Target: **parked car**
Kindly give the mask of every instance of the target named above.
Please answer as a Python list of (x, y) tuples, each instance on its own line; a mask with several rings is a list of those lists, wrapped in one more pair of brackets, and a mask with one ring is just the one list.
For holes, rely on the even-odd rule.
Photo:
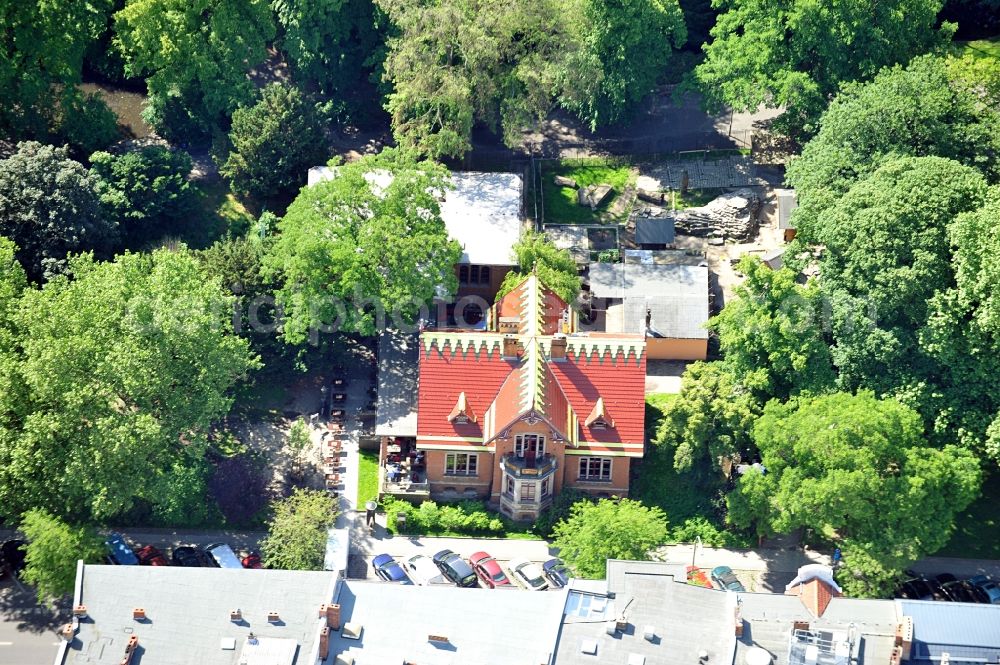
[(215, 543), (206, 546), (205, 550), (215, 561), (219, 568), (242, 569), (243, 565), (229, 545), (224, 543)]
[(536, 564), (523, 559), (515, 559), (509, 562), (509, 567), (514, 577), (521, 585), (530, 590), (539, 591), (547, 589), (550, 586), (545, 577), (543, 570)]
[(480, 551), (470, 555), (469, 560), (475, 572), (482, 581), (488, 588), (493, 589), (499, 587), (510, 587), (511, 583), (504, 571), (494, 558), (484, 551)]
[(968, 582), (982, 591), (985, 595), (989, 603), (994, 604), (1000, 604), (1000, 587), (996, 582), (984, 575), (977, 575), (969, 578)]
[(978, 603), (983, 603), (988, 602), (984, 592), (966, 580), (959, 580), (943, 584), (941, 588), (947, 599), (953, 602)]
[(118, 565), (139, 565), (140, 562), (134, 551), (129, 547), (121, 534), (115, 533), (111, 533), (106, 540), (105, 544), (108, 550), (108, 559), (110, 563)]
[(377, 576), (385, 581), (390, 582), (399, 583), (405, 585), (412, 585), (413, 583), (400, 565), (396, 562), (394, 558), (388, 554), (380, 554), (373, 559), (372, 565)]
[(18, 575), (25, 565), (26, 551), (26, 545), (25, 541), (17, 539), (13, 539), (4, 542), (0, 547), (0, 574), (6, 569), (14, 575)]
[(943, 585), (954, 582), (958, 581), (958, 578), (954, 575), (950, 573), (943, 573), (936, 576), (935, 580), (939, 585)]
[(733, 572), (731, 568), (727, 566), (718, 566), (711, 571), (710, 576), (713, 582), (723, 590), (738, 592), (746, 592), (745, 588)]
[(214, 559), (206, 552), (200, 548), (189, 546), (181, 546), (173, 549), (171, 556), (174, 565), (186, 567), (218, 567)]
[(931, 581), (921, 577), (917, 576), (903, 582), (896, 590), (895, 597), (916, 600), (945, 600), (944, 595), (941, 593), (940, 586), (936, 581)]
[(448, 582), (443, 576), (438, 568), (431, 558), (418, 554), (406, 560), (403, 565), (405, 570), (416, 584), (422, 586), (427, 586), (433, 584), (448, 584)]
[(151, 545), (146, 545), (136, 552), (137, 557), (140, 565), (163, 566), (170, 565), (169, 562), (159, 549)]
[(263, 567), (261, 556), (255, 551), (251, 551), (241, 559), (242, 567), (248, 569), (262, 569)]
[(477, 578), (476, 574), (468, 563), (457, 554), (450, 550), (446, 549), (440, 551), (434, 555), (433, 561), (441, 572), (447, 579), (461, 587), (473, 587), (477, 586)]
[(561, 588), (567, 585), (571, 576), (569, 571), (562, 560), (557, 558), (552, 558), (541, 565), (546, 577), (553, 588)]

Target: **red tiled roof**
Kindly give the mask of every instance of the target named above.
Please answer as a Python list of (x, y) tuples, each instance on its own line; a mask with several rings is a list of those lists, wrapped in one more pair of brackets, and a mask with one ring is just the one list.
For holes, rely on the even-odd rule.
[[(532, 409), (562, 432), (570, 443), (610, 451), (600, 444), (630, 443), (641, 444), (644, 438), (644, 391), (646, 359), (642, 335), (570, 335), (565, 360), (549, 360), (550, 335), (559, 331), (565, 304), (531, 275), (496, 305), (491, 322), (501, 317), (517, 318), (522, 354), (518, 359), (502, 358), (503, 336), (492, 332), (425, 333), (421, 338), (417, 433), (420, 438), (491, 437)], [(455, 406), (462, 391), (479, 422), (463, 424), (450, 423), (447, 416)], [(615, 426), (603, 429), (586, 427), (582, 421), (593, 411), (598, 399), (603, 397), (606, 419)]]
[(813, 578), (786, 591), (787, 595), (798, 596), (806, 608), (814, 617), (821, 617), (834, 597), (842, 595), (819, 578)]

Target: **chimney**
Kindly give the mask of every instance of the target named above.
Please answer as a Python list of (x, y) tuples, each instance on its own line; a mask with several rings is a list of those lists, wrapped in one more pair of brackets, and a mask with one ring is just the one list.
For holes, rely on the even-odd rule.
[(85, 618), (88, 616), (87, 609), (86, 605), (81, 604), (74, 607), (72, 613), (74, 617), (81, 618)]
[(340, 629), (341, 625), (341, 606), (338, 604), (330, 604), (326, 606), (326, 613), (328, 626), (335, 631)]
[(67, 623), (61, 627), (59, 633), (62, 638), (68, 642), (72, 641), (75, 633), (74, 627), (72, 623)]
[(238, 608), (234, 610), (231, 610), (230, 615), (230, 621), (236, 623), (242, 622), (242, 611)]
[(567, 339), (565, 334), (556, 334), (551, 338), (550, 355), (550, 359), (554, 361), (562, 361), (566, 359), (567, 343)]
[(329, 654), (329, 636), (330, 630), (329, 626), (324, 626), (321, 631), (319, 645), (319, 655), (321, 660), (325, 661)]
[(135, 651), (138, 645), (138, 636), (132, 635), (129, 639), (125, 648), (125, 654), (120, 663), (120, 665), (130, 665)]
[(909, 660), (911, 656), (914, 626), (912, 617), (908, 616), (904, 616), (897, 627), (896, 636), (896, 646), (900, 647), (902, 660)]
[(146, 620), (146, 613), (144, 608), (138, 607), (133, 609), (133, 619), (136, 621), (142, 621)]
[(269, 611), (267, 618), (268, 623), (276, 623), (280, 622), (280, 618), (277, 611)]
[(517, 336), (512, 334), (504, 335), (503, 342), (503, 357), (508, 358), (515, 358), (520, 357), (522, 351), (520, 342)]

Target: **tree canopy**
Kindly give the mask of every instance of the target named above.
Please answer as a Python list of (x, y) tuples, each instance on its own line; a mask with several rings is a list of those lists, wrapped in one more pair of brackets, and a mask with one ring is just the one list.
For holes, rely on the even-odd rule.
[(323, 491), (296, 489), (292, 495), (273, 504), (274, 514), (268, 524), (268, 535), (261, 543), (261, 555), (268, 568), (291, 570), (323, 570), (328, 528), (333, 524), (337, 516), (336, 503), (332, 496)]
[(260, 199), (277, 198), (294, 194), (302, 184), (303, 176), (309, 168), (325, 162), (327, 155), (323, 125), (309, 100), (294, 87), (275, 83), (264, 87), (256, 104), (234, 111), (229, 136), (232, 147), (227, 159), (220, 169), (220, 173), (231, 181), (233, 190), (239, 194)]
[(439, 195), (450, 186), (445, 168), (392, 149), (338, 167), (335, 178), (303, 189), (291, 205), (279, 225), (280, 233), (265, 258), (265, 270), (282, 281), (275, 298), (284, 309), (283, 337), (296, 345), (315, 338), (321, 330), (340, 330), (371, 335), (378, 327), (383, 313), (411, 324), (440, 291), (453, 294), (458, 284), (453, 269), (462, 252), (457, 243), (450, 239), (440, 215)]
[(196, 205), (196, 190), (188, 179), (192, 164), (190, 156), (182, 150), (172, 151), (160, 146), (149, 146), (137, 151), (131, 151), (118, 155), (98, 151), (90, 157), (92, 172), (99, 178), (98, 189), (101, 200), (107, 212), (118, 224), (123, 246), (132, 249), (138, 249), (151, 242), (184, 230)]
[(836, 393), (824, 396), (795, 398), (786, 403), (770, 402), (753, 429), (753, 438), (760, 451), (766, 473), (751, 469), (741, 478), (736, 491), (728, 496), (729, 519), (740, 526), (755, 525), (760, 534), (786, 533), (799, 528), (809, 528), (843, 548), (844, 560), (840, 580), (850, 595), (878, 597), (890, 592), (903, 568), (944, 545), (952, 532), (954, 517), (976, 498), (981, 476), (977, 459), (970, 451), (951, 445), (931, 449), (923, 439), (923, 425), (917, 413), (893, 400), (879, 400), (869, 392), (856, 394)]
[(35, 509), (25, 512), (20, 523), (20, 529), (27, 541), (26, 549), (25, 568), (21, 574), (23, 580), (35, 587), (39, 602), (61, 598), (73, 592), (77, 571), (77, 561), (82, 559), (86, 563), (101, 563), (104, 558), (105, 550), (100, 538), (93, 529), (85, 527), (74, 527), (44, 510)]
[(211, 125), (230, 115), (237, 106), (250, 100), (253, 87), (246, 74), (249, 70), (267, 58), (266, 46), (275, 36), (273, 16), (267, 0), (128, 0), (124, 8), (115, 15), (118, 46), (125, 58), (126, 73), (130, 76), (145, 76), (154, 112), (153, 122), (159, 128), (165, 125), (163, 114), (168, 104), (177, 103), (189, 115)]
[(882, 68), (906, 61), (948, 41), (954, 31), (954, 25), (946, 24), (935, 30), (935, 22), (944, 0), (890, 0), (873, 4), (838, 1), (821, 3), (810, 0), (721, 0), (715, 4), (721, 12), (711, 32), (713, 40), (704, 46), (705, 61), (694, 69), (695, 80), (710, 102), (727, 105), (740, 111), (751, 111), (763, 104), (773, 107), (785, 107), (789, 125), (812, 131), (811, 125), (823, 110), (828, 98), (842, 82), (870, 79)]
[(40, 289), (23, 291), (13, 318), (17, 344), (12, 363), (0, 366), (13, 390), (0, 393), (0, 511), (9, 519), (32, 507), (46, 508), (54, 514), (102, 520), (117, 518), (141, 503), (152, 507), (154, 517), (192, 502), (203, 503), (204, 494), (180, 498), (172, 492), (189, 491), (194, 477), (184, 471), (198, 466), (204, 457), (206, 436), (212, 423), (227, 413), (231, 403), (229, 388), (257, 364), (244, 341), (229, 333), (232, 300), (223, 294), (217, 280), (206, 280), (194, 258), (185, 251), (160, 250), (150, 254), (124, 254), (113, 262), (97, 263), (87, 254), (70, 260), (71, 277), (57, 276)]
[(23, 141), (12, 156), (0, 162), (0, 234), (12, 240), (18, 247), (18, 258), (31, 278), (36, 279), (56, 273), (64, 268), (67, 253), (92, 250), (105, 254), (117, 240), (117, 224), (104, 213), (98, 193), (98, 180), (79, 163), (69, 158), (67, 149)]
[(498, 298), (513, 290), (529, 274), (534, 271), (542, 283), (567, 303), (573, 305), (579, 295), (582, 281), (575, 262), (568, 251), (557, 248), (544, 233), (533, 231), (523, 232), (512, 248), (517, 264), (517, 268), (507, 273), (498, 292)]
[(569, 518), (556, 524), (554, 531), (554, 546), (559, 549), (560, 555), (579, 577), (591, 579), (602, 579), (606, 573), (607, 559), (649, 560), (650, 551), (666, 542), (668, 534), (667, 516), (657, 507), (648, 507), (637, 501), (626, 499), (602, 499), (596, 502), (584, 500), (572, 505)]

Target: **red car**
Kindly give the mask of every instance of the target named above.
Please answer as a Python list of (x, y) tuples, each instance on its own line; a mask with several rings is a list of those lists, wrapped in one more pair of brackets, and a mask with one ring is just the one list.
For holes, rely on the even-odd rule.
[(246, 556), (241, 559), (242, 566), (246, 569), (262, 569), (263, 567), (261, 558), (259, 554), (255, 552), (251, 552)]
[(164, 566), (170, 565), (168, 560), (158, 549), (151, 545), (146, 545), (135, 553), (141, 565)]
[(481, 551), (473, 554), (468, 558), (477, 575), (487, 587), (492, 589), (498, 587), (511, 586), (511, 582), (495, 559), (486, 552)]

